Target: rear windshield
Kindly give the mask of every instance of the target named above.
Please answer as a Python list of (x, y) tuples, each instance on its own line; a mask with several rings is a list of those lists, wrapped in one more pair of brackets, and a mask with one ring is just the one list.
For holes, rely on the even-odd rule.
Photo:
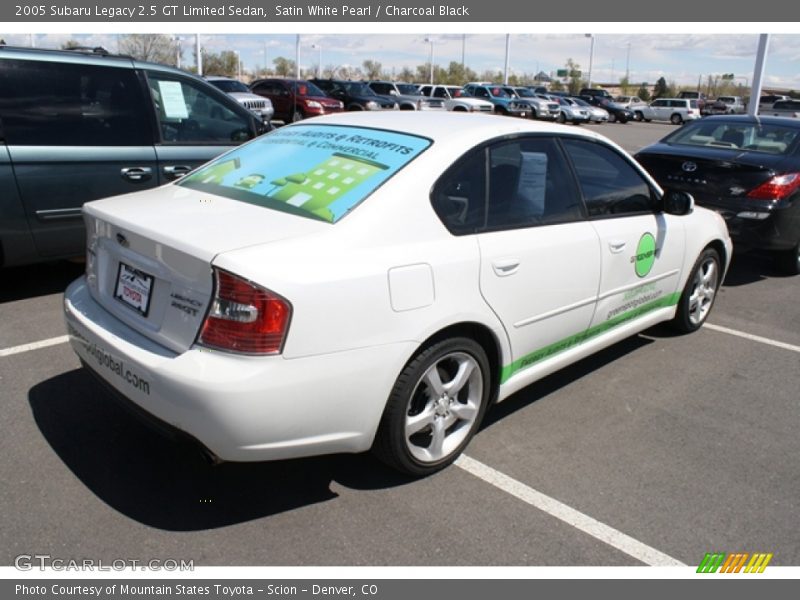
[(720, 147), (773, 154), (785, 154), (793, 145), (798, 136), (800, 129), (771, 124), (749, 123), (743, 122), (709, 121), (702, 120), (683, 127), (664, 139), (664, 143), (680, 145)]
[(282, 128), (229, 152), (181, 180), (178, 185), (226, 197), (271, 209), (334, 223), (360, 203), (378, 187), (431, 145), (431, 140), (398, 132), (354, 127), (304, 124)]

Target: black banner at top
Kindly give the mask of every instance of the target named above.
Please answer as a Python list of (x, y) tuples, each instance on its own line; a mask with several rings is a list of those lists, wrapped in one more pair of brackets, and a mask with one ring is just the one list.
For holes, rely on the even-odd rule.
[(782, 22), (800, 20), (800, 3), (788, 3), (783, 0), (760, 0), (756, 8), (746, 3), (699, 3), (693, 0), (672, 0), (668, 3), (645, 4), (621, 0), (576, 0), (566, 6), (560, 2), (505, 0), (467, 0), (452, 2), (448, 0), (401, 0), (393, 3), (379, 0), (85, 0), (13, 0), (0, 6), (0, 20), (7, 23), (22, 22), (110, 22), (114, 23), (149, 22), (314, 22), (330, 23), (351, 22), (567, 22), (628, 22), (659, 21), (664, 19), (697, 22), (747, 22), (772, 20), (766, 16), (780, 15)]

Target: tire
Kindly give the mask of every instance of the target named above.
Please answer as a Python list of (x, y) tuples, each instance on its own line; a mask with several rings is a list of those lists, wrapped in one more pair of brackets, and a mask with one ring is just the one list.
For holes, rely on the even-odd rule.
[(800, 274), (800, 242), (792, 249), (778, 253), (777, 258), (778, 266), (781, 272), (787, 275), (796, 275)]
[(700, 255), (695, 263), (678, 303), (677, 313), (671, 324), (673, 328), (683, 333), (692, 333), (701, 327), (709, 315), (721, 283), (721, 261), (718, 252), (712, 248), (706, 248)]
[(472, 339), (457, 337), (443, 340), (428, 346), (409, 362), (399, 376), (391, 392), (381, 420), (372, 450), (381, 461), (402, 472), (415, 476), (429, 475), (445, 467), (454, 461), (467, 445), (479, 426), (489, 401), (491, 385), (489, 362), (482, 347)]
[(612, 113), (609, 112), (609, 116), (608, 121), (610, 123), (614, 123), (617, 121), (616, 117), (617, 116)]
[(462, 106), (456, 106), (453, 108), (453, 112), (467, 112), (467, 109)]
[(636, 111), (634, 114), (634, 119), (638, 122), (642, 122), (644, 119), (643, 113), (640, 111)]
[(563, 112), (560, 112), (557, 118), (558, 123), (564, 124), (566, 121), (567, 120)]
[(676, 113), (670, 117), (670, 122), (674, 125), (680, 125), (684, 122), (680, 114)]
[(298, 122), (304, 119), (304, 115), (301, 111), (296, 109), (292, 115), (291, 121), (294, 123)]

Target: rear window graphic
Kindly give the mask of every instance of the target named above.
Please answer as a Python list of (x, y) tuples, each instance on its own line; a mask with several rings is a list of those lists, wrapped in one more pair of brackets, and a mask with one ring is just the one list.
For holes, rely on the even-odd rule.
[(178, 185), (212, 193), (275, 210), (279, 210), (334, 223), (432, 144), (429, 139), (391, 131), (342, 126), (313, 125), (309, 124), (282, 128), (226, 154), (182, 180)]

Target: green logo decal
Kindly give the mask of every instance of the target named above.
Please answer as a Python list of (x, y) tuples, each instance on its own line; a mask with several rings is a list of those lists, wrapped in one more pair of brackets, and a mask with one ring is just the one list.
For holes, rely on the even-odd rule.
[(657, 251), (655, 239), (649, 232), (642, 235), (637, 247), (636, 255), (631, 257), (631, 261), (635, 266), (635, 271), (638, 277), (645, 277), (651, 270), (655, 261)]

